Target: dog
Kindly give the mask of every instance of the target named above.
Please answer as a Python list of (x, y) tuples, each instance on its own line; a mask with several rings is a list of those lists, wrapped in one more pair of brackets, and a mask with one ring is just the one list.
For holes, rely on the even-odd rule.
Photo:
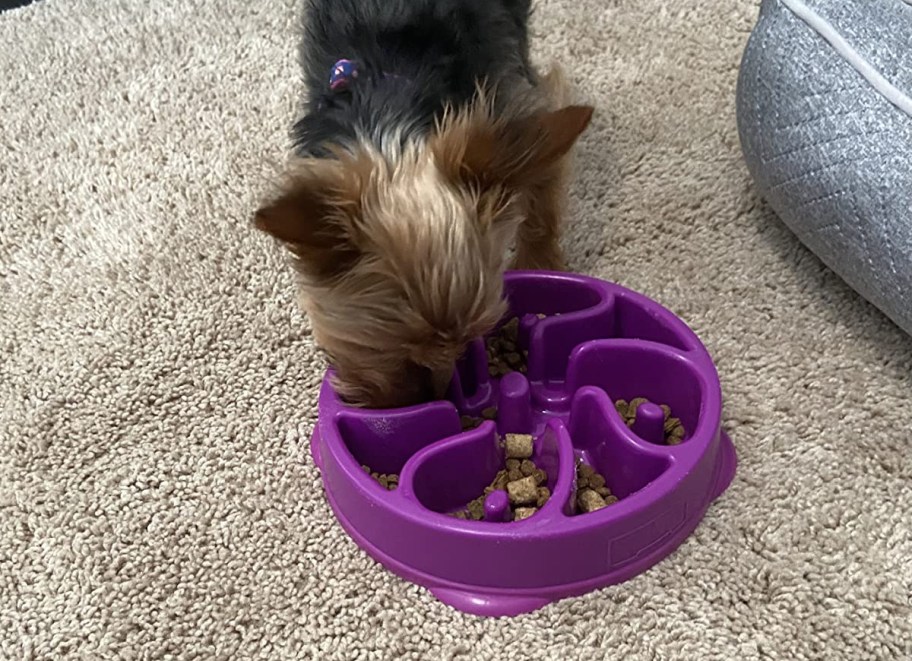
[(508, 268), (562, 270), (564, 263), (560, 245), (561, 207), (571, 150), (591, 121), (593, 107), (567, 104), (568, 90), (558, 69), (542, 76), (530, 63), (528, 37), (531, 0), (306, 0), (301, 54), (308, 102), (303, 115), (293, 128), (294, 154), (280, 190), (255, 213), (254, 226), (285, 244), (297, 275), (299, 302), (311, 320), (315, 341), (329, 359), (336, 391), (350, 405), (382, 408), (406, 406), (445, 396), (455, 365), (470, 341), (493, 330), (506, 312), (501, 276)]

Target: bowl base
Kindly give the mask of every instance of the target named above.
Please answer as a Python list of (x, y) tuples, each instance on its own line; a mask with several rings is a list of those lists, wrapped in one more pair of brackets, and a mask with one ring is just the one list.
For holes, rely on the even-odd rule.
[[(655, 546), (652, 551), (617, 569), (583, 582), (545, 586), (534, 589), (506, 589), (502, 591), (488, 587), (459, 584), (443, 580), (410, 567), (381, 551), (355, 529), (337, 505), (331, 491), (325, 490), (328, 501), (342, 527), (355, 543), (375, 560), (401, 578), (427, 588), (438, 600), (463, 612), (484, 617), (496, 617), (513, 616), (534, 611), (558, 600), (581, 595), (591, 591), (624, 582), (644, 572), (673, 553), (698, 526), (708, 508), (731, 484), (736, 470), (737, 460), (735, 449), (728, 435), (721, 431), (712, 490), (704, 506), (692, 515), (671, 536)], [(320, 433), (315, 429), (311, 442), (311, 453), (318, 468), (322, 468)]]

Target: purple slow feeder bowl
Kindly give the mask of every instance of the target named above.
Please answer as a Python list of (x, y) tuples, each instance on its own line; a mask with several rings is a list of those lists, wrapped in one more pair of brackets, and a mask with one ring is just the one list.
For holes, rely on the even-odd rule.
[[(312, 456), (321, 470), (328, 500), (344, 529), (372, 557), (403, 578), (428, 588), (439, 600), (466, 612), (489, 616), (517, 615), (558, 600), (631, 579), (665, 558), (695, 529), (711, 502), (726, 489), (735, 474), (736, 458), (732, 443), (721, 429), (721, 388), (711, 357), (691, 329), (661, 305), (617, 285), (576, 274), (516, 271), (504, 276), (511, 317), (520, 317), (520, 342), (528, 351), (528, 376), (514, 372), (500, 379), (489, 378), (483, 340), (475, 341), (458, 366), (448, 400), (395, 410), (368, 410), (345, 407), (325, 379), (320, 395), (319, 418), (311, 443)], [(480, 494), (504, 464), (498, 433), (532, 433), (536, 439), (533, 461), (547, 472), (552, 499), (533, 516), (520, 522), (500, 522), (507, 507), (500, 491), (486, 499), (486, 521), (466, 521), (447, 516)], [(582, 457), (603, 475), (619, 502), (590, 514), (574, 514), (575, 462)], [(628, 429), (612, 402), (640, 397), (670, 406), (688, 433), (678, 446), (662, 445), (662, 411), (657, 406), (641, 405), (634, 428)], [(483, 408), (498, 405), (498, 420), (463, 433), (459, 415), (479, 416)], [(387, 492), (361, 469), (364, 464), (381, 473), (400, 473), (399, 489)]]

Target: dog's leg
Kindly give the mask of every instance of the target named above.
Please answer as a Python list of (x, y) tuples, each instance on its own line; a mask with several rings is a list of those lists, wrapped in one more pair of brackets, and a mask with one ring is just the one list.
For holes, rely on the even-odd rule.
[(518, 229), (516, 252), (512, 268), (524, 270), (565, 270), (564, 256), (560, 243), (562, 228), (562, 217), (565, 188), (568, 177), (568, 158), (564, 158), (561, 162), (552, 167), (546, 175), (526, 192), (526, 217)]

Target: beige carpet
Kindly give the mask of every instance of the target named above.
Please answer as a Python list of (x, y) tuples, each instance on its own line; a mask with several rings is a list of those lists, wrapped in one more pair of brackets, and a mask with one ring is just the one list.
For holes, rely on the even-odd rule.
[(276, 246), (248, 230), (249, 215), (284, 155), (298, 97), (294, 2), (50, 0), (0, 16), (0, 478), (0, 659), (542, 659), (912, 659), (912, 341), (854, 294), (797, 243), (754, 195), (740, 158), (732, 107), (737, 64), (757, 7), (750, 0), (544, 0), (535, 23), (537, 58), (559, 57), (600, 111), (584, 143), (568, 244), (574, 269), (619, 281), (659, 299), (693, 324), (717, 359), (727, 399), (726, 422), (740, 453), (740, 472), (730, 490), (676, 554), (638, 579), (512, 620), (483, 620), (453, 611), (368, 560), (337, 526), (321, 494), (319, 476), (306, 452), (321, 369), (304, 318), (294, 310), (288, 274)]

